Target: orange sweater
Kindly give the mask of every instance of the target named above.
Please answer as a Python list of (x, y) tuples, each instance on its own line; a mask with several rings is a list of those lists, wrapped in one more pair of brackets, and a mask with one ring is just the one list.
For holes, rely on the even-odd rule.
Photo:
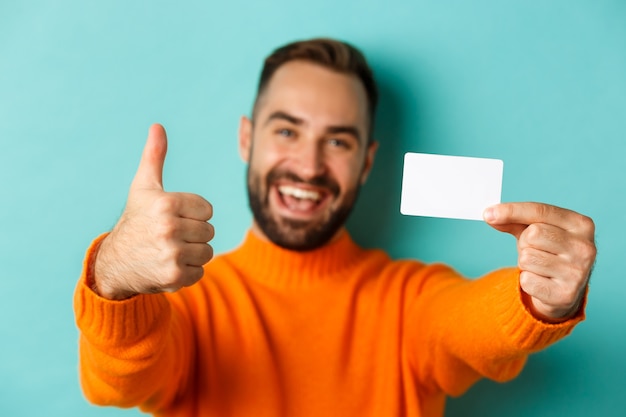
[(85, 270), (75, 293), (75, 310), (80, 331), (80, 373), (84, 394), (94, 403), (126, 407), (135, 406), (159, 416), (424, 416), (443, 416), (445, 395), (460, 395), (483, 375), (502, 382), (519, 374), (527, 354), (542, 348), (568, 334), (583, 315), (562, 324), (547, 324), (533, 318), (521, 302), (517, 269), (501, 270), (476, 280), (466, 280), (445, 265), (427, 265), (414, 261), (393, 261), (381, 251), (360, 249), (347, 234), (332, 244), (308, 253), (291, 252), (262, 241), (249, 232), (240, 249), (217, 257), (205, 266), (205, 277), (196, 285), (171, 294), (141, 295), (122, 301), (109, 301), (98, 296), (88, 287), (91, 260), (102, 237), (94, 241), (87, 254)]

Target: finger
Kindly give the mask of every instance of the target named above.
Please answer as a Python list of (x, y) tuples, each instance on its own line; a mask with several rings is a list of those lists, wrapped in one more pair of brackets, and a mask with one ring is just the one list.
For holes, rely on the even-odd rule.
[(185, 279), (182, 283), (183, 287), (188, 287), (194, 284), (200, 280), (204, 275), (204, 266), (185, 266)]
[(188, 219), (186, 218), (179, 218), (178, 223), (177, 232), (175, 237), (187, 243), (206, 243), (212, 240), (214, 236), (214, 228), (211, 224), (204, 221)]
[(572, 231), (589, 235), (593, 235), (594, 230), (593, 221), (589, 218), (573, 211), (550, 205), (539, 203), (528, 202), (524, 203), (505, 203), (493, 206), (485, 210), (484, 215), (485, 220), (493, 226), (498, 225), (518, 224), (527, 225), (535, 223), (544, 223), (553, 225), (561, 228), (565, 230)]
[(213, 256), (213, 249), (211, 245), (204, 243), (190, 243), (185, 245), (184, 251), (181, 255), (180, 262), (185, 266), (202, 266), (211, 260)]
[(176, 214), (184, 218), (202, 221), (207, 221), (211, 219), (213, 215), (213, 207), (207, 200), (197, 194), (187, 193), (167, 193), (176, 200), (175, 207), (174, 207)]
[(165, 158), (167, 150), (167, 140), (166, 133), (162, 125), (154, 124), (150, 128), (146, 142), (138, 168), (132, 183), (131, 188), (142, 189), (150, 189), (163, 190), (162, 179), (162, 175)]
[(176, 192), (164, 192), (159, 194), (152, 204), (153, 209), (157, 213), (171, 215), (194, 220), (207, 221), (212, 217), (213, 213), (212, 205), (205, 199), (197, 194)]
[[(535, 307), (540, 307), (544, 315), (555, 318), (564, 315), (564, 313), (570, 312), (578, 306), (583, 296), (585, 287), (568, 281), (560, 281), (546, 278), (540, 275), (527, 271), (520, 272), (520, 286), (523, 292), (531, 296), (535, 301)], [(541, 303), (541, 307), (537, 304), (537, 301)]]
[(187, 265), (180, 268), (179, 278), (175, 282), (171, 282), (167, 284), (150, 287), (144, 292), (151, 293), (167, 292), (172, 293), (177, 291), (184, 287), (188, 287), (199, 281), (204, 276), (204, 270), (203, 266), (187, 266)]
[(557, 255), (533, 248), (528, 247), (524, 249), (520, 250), (518, 258), (518, 266), (522, 271), (529, 272), (542, 277), (550, 279), (557, 279), (566, 278), (571, 275), (569, 270), (567, 261)]
[(529, 226), (524, 224), (492, 224), (488, 222), (489, 225), (495, 229), (502, 232), (508, 233), (512, 235), (518, 240), (523, 231)]
[(519, 279), (521, 289), (527, 294), (537, 299), (546, 304), (551, 304), (554, 283), (550, 279), (530, 271), (521, 271)]
[(571, 240), (577, 238), (564, 230), (555, 226), (541, 223), (536, 223), (526, 227), (519, 236), (518, 246), (520, 250), (527, 248), (532, 248), (558, 255), (565, 253), (571, 248)]

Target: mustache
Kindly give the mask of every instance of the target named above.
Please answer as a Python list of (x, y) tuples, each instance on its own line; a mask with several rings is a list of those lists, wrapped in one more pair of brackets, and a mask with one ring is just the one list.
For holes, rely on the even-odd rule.
[(316, 176), (308, 180), (305, 180), (301, 178), (296, 174), (290, 171), (276, 170), (271, 170), (266, 177), (266, 183), (268, 190), (271, 184), (280, 180), (287, 180), (296, 183), (328, 189), (336, 197), (340, 191), (340, 186), (332, 177), (325, 175)]

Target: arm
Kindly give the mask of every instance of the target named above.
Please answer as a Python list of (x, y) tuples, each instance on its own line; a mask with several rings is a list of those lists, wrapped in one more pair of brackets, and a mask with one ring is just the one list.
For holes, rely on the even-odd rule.
[(83, 273), (75, 291), (74, 303), (77, 325), (80, 331), (79, 345), (80, 377), (82, 387), (87, 400), (99, 405), (113, 405), (123, 407), (141, 406), (145, 411), (158, 409), (169, 403), (179, 390), (183, 390), (192, 368), (193, 349), (191, 329), (182, 309), (177, 310), (164, 294), (140, 295), (121, 301), (109, 300), (98, 295), (91, 289), (93, 277), (93, 261), (103, 236), (94, 241), (87, 254)]
[(213, 228), (207, 221), (212, 215), (211, 205), (199, 195), (164, 192), (162, 185), (162, 171), (167, 145), (165, 133), (161, 126), (155, 124), (150, 131), (138, 170), (130, 188), (127, 205), (120, 219), (110, 234), (102, 236), (94, 241), (87, 254), (83, 274), (76, 290), (74, 302), (77, 323), (80, 330), (80, 369), (82, 386), (87, 398), (96, 403), (128, 407), (141, 404), (145, 410), (157, 409), (168, 403), (176, 393), (184, 389), (191, 367), (193, 348), (191, 327), (183, 303), (173, 303), (182, 297), (167, 296), (161, 292), (172, 292), (196, 282), (203, 276), (203, 265), (212, 258), (212, 249), (207, 243), (213, 236)]
[(479, 378), (484, 376), (500, 381), (511, 379), (519, 373), (528, 354), (543, 348), (568, 334), (576, 323), (584, 319), (583, 308), (588, 280), (595, 258), (593, 222), (584, 216), (564, 209), (535, 203), (517, 203), (495, 206), (484, 214), (488, 223), (497, 229), (513, 234), (518, 239), (519, 269), (498, 271), (475, 281), (464, 280), (450, 271), (435, 268), (425, 280), (424, 289), (411, 315), (419, 324), (416, 346), (420, 343), (429, 345), (427, 358), (414, 358), (418, 373), (428, 384), (452, 395), (460, 394)]
[(484, 377), (501, 382), (515, 378), (521, 371), (528, 355), (544, 348), (569, 334), (575, 325), (585, 318), (582, 312), (562, 323), (550, 323), (537, 319), (524, 304), (519, 282), (520, 271), (515, 268), (502, 269), (475, 280), (467, 280), (445, 266), (435, 265), (427, 268), (423, 290), (409, 312), (409, 351), (413, 367), (424, 386), (436, 391), (440, 390), (451, 396), (460, 395), (479, 379)]

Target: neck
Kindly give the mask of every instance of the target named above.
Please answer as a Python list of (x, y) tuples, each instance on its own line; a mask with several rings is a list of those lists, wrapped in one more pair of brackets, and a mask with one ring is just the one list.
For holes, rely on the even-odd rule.
[(333, 241), (313, 250), (299, 252), (282, 248), (269, 241), (264, 235), (259, 236), (258, 231), (250, 230), (241, 246), (230, 255), (235, 258), (235, 263), (240, 266), (244, 274), (264, 283), (274, 286), (308, 285), (326, 280), (341, 279), (345, 274), (345, 270), (361, 259), (364, 250), (353, 242), (349, 235), (345, 230), (334, 237)]

